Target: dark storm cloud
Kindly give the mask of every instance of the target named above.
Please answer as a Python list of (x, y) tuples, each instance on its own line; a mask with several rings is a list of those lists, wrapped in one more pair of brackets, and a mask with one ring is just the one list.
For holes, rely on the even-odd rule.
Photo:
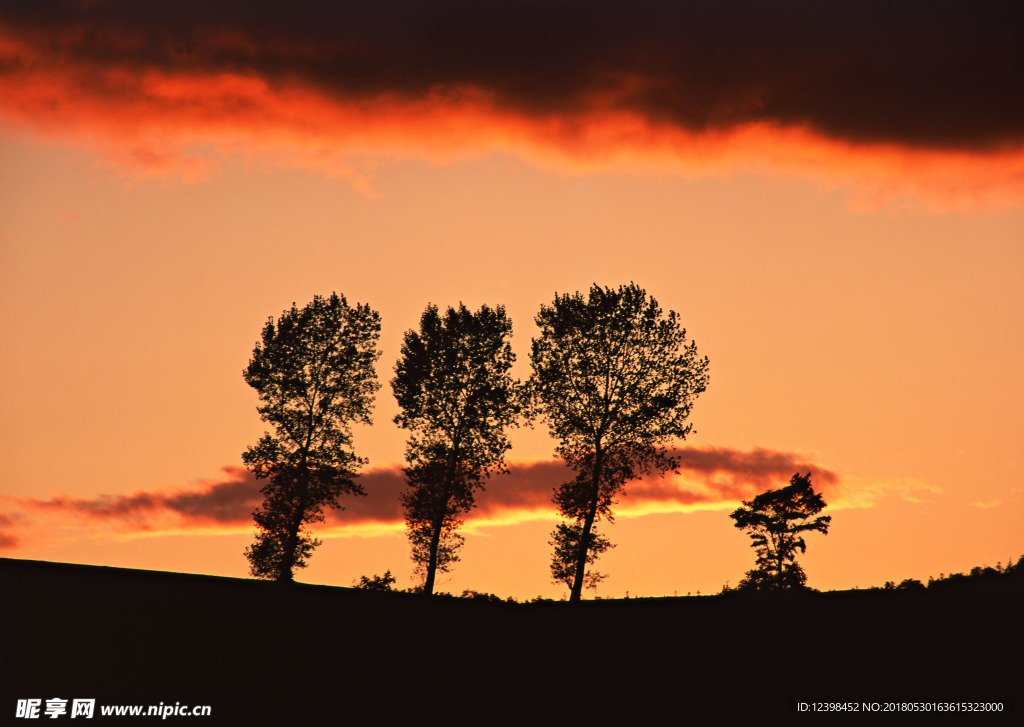
[[(987, 150), (1024, 142), (1024, 3), (1003, 1), (877, 0), (707, 0), (699, 2), (511, 0), (353, 3), (149, 0), (134, 2), (77, 2), (0, 0), (0, 28), (31, 42), (41, 64), (97, 70), (83, 75), (83, 92), (114, 97), (125, 90), (103, 72), (115, 68), (132, 73), (150, 70), (237, 74), (263, 79), (275, 87), (295, 85), (345, 100), (452, 98), (466, 92), (483, 93), (497, 110), (535, 119), (579, 117), (607, 111), (633, 112), (652, 123), (694, 131), (729, 129), (750, 121), (809, 128), (834, 139), (950, 149)], [(23, 59), (7, 57), (0, 62), (0, 74), (18, 73)]]

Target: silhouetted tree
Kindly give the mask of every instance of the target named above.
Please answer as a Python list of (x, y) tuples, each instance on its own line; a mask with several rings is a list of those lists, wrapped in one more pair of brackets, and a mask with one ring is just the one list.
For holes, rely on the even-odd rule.
[(442, 318), (436, 305), (428, 305), (420, 320), (420, 331), (407, 331), (391, 384), (401, 411), (393, 421), (411, 432), (406, 451), (408, 487), (401, 497), (417, 572), (424, 574), (424, 594), (432, 594), (437, 571), (447, 572), (458, 556), (463, 539), (456, 531), (461, 524), (461, 516), (474, 506), (474, 493), (492, 473), (507, 471), (503, 456), (510, 446), (504, 430), (514, 424), (521, 410), (519, 387), (509, 373), (515, 358), (509, 342), (512, 325), (502, 306), (471, 312), (461, 303), (458, 309), (449, 308)]
[(366, 462), (353, 453), (350, 426), (353, 421), (369, 422), (372, 403), (379, 386), (374, 365), (380, 355), (376, 347), (380, 329), (380, 316), (367, 305), (349, 306), (345, 298), (333, 293), (329, 298), (317, 296), (301, 310), (294, 305), (275, 322), (270, 318), (242, 376), (258, 392), (261, 404), (258, 408), (261, 418), (275, 428), (242, 454), (243, 461), (263, 484), (264, 503), (253, 513), (258, 529), (255, 543), (245, 550), (253, 576), (291, 582), (294, 568), (303, 567), (318, 542), (310, 537), (305, 525), (324, 520), (324, 508), (340, 508), (339, 497), (344, 494), (365, 495), (363, 488), (353, 480), (359, 466)]
[(810, 479), (810, 473), (803, 475), (795, 473), (788, 486), (775, 490), (769, 490), (746, 502), (729, 516), (735, 520), (735, 527), (748, 531), (757, 554), (756, 567), (748, 572), (737, 588), (755, 590), (770, 590), (805, 587), (806, 575), (795, 559), (797, 550), (805, 553), (806, 545), (801, 533), (815, 531), (827, 534), (831, 516), (823, 516), (810, 520), (826, 506), (821, 494), (814, 491)]
[[(556, 296), (552, 306), (542, 306), (536, 321), (541, 330), (532, 343), (530, 388), (537, 406), (558, 442), (556, 451), (576, 473), (575, 478), (557, 488), (553, 499), (563, 516), (571, 522), (553, 532), (556, 553), (552, 565), (553, 578), (570, 584), (570, 601), (578, 601), (587, 582), (586, 566), (608, 545), (608, 540), (594, 536), (593, 527), (602, 516), (612, 522), (611, 507), (627, 482), (646, 473), (674, 470), (677, 464), (663, 445), (684, 438), (693, 426), (685, 423), (696, 397), (707, 388), (709, 360), (698, 357), (695, 343), (686, 344), (686, 333), (673, 310), (665, 315), (655, 300), (633, 283), (614, 290), (593, 285), (586, 300), (581, 294)], [(565, 554), (575, 547), (575, 555)]]

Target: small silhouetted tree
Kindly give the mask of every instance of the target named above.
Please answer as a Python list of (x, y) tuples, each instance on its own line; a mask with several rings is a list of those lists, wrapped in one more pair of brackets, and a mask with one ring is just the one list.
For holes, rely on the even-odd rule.
[(253, 576), (287, 582), (293, 579), (293, 569), (303, 567), (318, 542), (309, 535), (307, 524), (324, 521), (324, 508), (340, 508), (339, 497), (345, 494), (364, 495), (364, 489), (352, 479), (364, 461), (352, 452), (351, 422), (369, 422), (372, 403), (379, 386), (375, 370), (380, 324), (379, 315), (366, 305), (349, 306), (345, 298), (333, 293), (329, 298), (318, 296), (300, 310), (295, 304), (276, 320), (268, 319), (243, 377), (259, 393), (261, 418), (275, 428), (242, 454), (243, 462), (263, 484), (264, 503), (252, 514), (258, 527), (255, 543), (245, 550)]
[(575, 477), (557, 488), (552, 499), (567, 522), (553, 532), (552, 577), (570, 585), (570, 601), (579, 601), (584, 587), (594, 585), (601, 575), (593, 574), (588, 581), (587, 567), (610, 543), (594, 533), (595, 523), (603, 517), (612, 522), (612, 507), (627, 482), (651, 471), (664, 473), (678, 466), (664, 445), (685, 438), (693, 426), (686, 423), (695, 400), (707, 387), (709, 360), (698, 357), (695, 343), (688, 343), (675, 311), (663, 312), (655, 299), (633, 283), (614, 290), (593, 285), (587, 295), (558, 295), (551, 306), (542, 306), (536, 320), (541, 332), (532, 342), (530, 388), (536, 407), (558, 442), (556, 452), (575, 472)]
[(515, 358), (510, 345), (512, 324), (503, 307), (482, 307), (474, 313), (461, 304), (458, 309), (448, 308), (443, 317), (436, 306), (429, 304), (421, 318), (419, 331), (407, 331), (391, 385), (401, 411), (393, 421), (410, 432), (406, 451), (408, 488), (401, 495), (416, 571), (424, 576), (423, 594), (432, 594), (437, 572), (447, 572), (459, 558), (458, 551), (464, 540), (458, 533), (462, 516), (474, 507), (474, 494), (491, 474), (507, 471), (503, 456), (510, 447), (505, 429), (514, 424), (521, 410), (519, 386), (509, 373)]
[(806, 546), (802, 533), (816, 531), (827, 534), (831, 516), (814, 517), (826, 507), (821, 494), (814, 491), (810, 479), (810, 473), (803, 475), (795, 473), (788, 486), (775, 490), (769, 490), (747, 501), (730, 515), (738, 529), (747, 530), (757, 554), (756, 567), (748, 572), (737, 588), (744, 590), (773, 590), (805, 587), (806, 575), (796, 560), (796, 551), (805, 552)]

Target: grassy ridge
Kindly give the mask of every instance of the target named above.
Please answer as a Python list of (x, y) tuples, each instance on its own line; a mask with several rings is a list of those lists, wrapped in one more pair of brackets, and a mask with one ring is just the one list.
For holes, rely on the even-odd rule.
[(351, 719), (412, 720), (438, 711), (458, 723), (530, 719), (544, 724), (619, 716), (647, 723), (668, 718), (791, 715), (791, 700), (1011, 700), (1021, 692), (1019, 670), (1014, 668), (1024, 642), (1021, 619), (1024, 591), (1019, 578), (982, 581), (960, 588), (695, 597), (516, 604), (456, 599), (428, 599), (416, 595), (111, 568), (0, 559), (0, 616), (4, 651), (0, 716), (13, 715), (17, 698), (96, 698), (98, 704), (211, 704), (214, 718), (186, 720), (202, 724), (343, 724)]

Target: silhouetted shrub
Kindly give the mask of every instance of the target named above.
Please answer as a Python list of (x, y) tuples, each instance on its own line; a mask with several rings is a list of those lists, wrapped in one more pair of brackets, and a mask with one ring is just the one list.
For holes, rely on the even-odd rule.
[(925, 585), (920, 580), (908, 578), (900, 582), (897, 588), (901, 590), (925, 590)]
[(461, 597), (462, 598), (478, 601), (501, 603), (505, 602), (510, 603), (516, 603), (517, 601), (511, 597), (504, 599), (492, 593), (483, 593), (467, 589), (462, 592)]
[(354, 587), (366, 590), (379, 591), (393, 591), (392, 585), (397, 581), (388, 569), (383, 576), (374, 575), (370, 578), (364, 575), (360, 577), (359, 581), (353, 583)]

